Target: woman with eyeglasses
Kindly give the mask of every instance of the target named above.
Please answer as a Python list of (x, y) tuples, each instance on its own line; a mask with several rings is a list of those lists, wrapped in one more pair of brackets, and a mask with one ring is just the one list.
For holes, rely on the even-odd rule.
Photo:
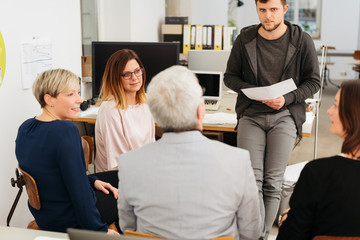
[(95, 163), (96, 171), (100, 172), (112, 170), (117, 170), (119, 155), (140, 147), (148, 143), (155, 141), (155, 124), (147, 103), (144, 84), (145, 84), (146, 74), (143, 64), (135, 52), (129, 49), (123, 49), (114, 53), (109, 59), (106, 65), (102, 81), (99, 99), (100, 106), (95, 127), (95, 134), (96, 150)]

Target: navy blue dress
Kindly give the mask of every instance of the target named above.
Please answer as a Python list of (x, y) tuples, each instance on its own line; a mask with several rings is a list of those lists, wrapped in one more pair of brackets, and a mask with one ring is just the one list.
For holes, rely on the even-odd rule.
[(28, 205), (31, 212), (40, 228), (46, 230), (62, 232), (66, 232), (66, 228), (79, 228), (91, 230), (107, 232), (107, 224), (103, 223), (96, 205), (96, 200), (93, 188), (96, 178), (86, 175), (86, 170), (81, 141), (77, 127), (71, 121), (57, 120), (49, 122), (44, 122), (34, 118), (26, 120), (20, 127), (16, 141), (16, 156), (22, 169), (29, 173), (36, 181), (40, 195), (41, 209), (37, 210)]

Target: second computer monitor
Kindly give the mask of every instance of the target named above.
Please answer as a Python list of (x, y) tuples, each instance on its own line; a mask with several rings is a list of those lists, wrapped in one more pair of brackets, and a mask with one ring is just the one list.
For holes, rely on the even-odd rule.
[(204, 93), (204, 99), (207, 100), (220, 100), (222, 96), (222, 89), (223, 73), (218, 71), (208, 71), (192, 70), (192, 71), (197, 77), (199, 81), (199, 83), (203, 89)]
[(230, 50), (190, 50), (188, 52), (188, 68), (191, 70), (213, 71), (223, 72), (224, 73), (226, 69), (227, 63), (230, 54)]

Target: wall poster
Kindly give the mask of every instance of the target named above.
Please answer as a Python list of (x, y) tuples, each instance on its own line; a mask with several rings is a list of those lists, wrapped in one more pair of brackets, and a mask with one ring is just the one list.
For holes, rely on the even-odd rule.
[(27, 89), (31, 87), (38, 74), (46, 70), (52, 69), (52, 45), (50, 40), (34, 38), (29, 41), (23, 41), (21, 45), (21, 61), (22, 77), (23, 89)]

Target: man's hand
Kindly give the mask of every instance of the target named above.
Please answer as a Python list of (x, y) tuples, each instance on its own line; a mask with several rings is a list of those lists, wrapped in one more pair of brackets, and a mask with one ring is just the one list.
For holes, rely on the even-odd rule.
[[(100, 180), (96, 180), (94, 183), (94, 187), (98, 190), (99, 190), (105, 193), (105, 194), (109, 194), (109, 190), (110, 190), (113, 194), (115, 199), (118, 199), (118, 189), (112, 186), (110, 183), (104, 182)], [(110, 189), (108, 190), (106, 189)]]
[(283, 96), (281, 96), (279, 97), (274, 99), (268, 100), (266, 100), (260, 101), (265, 104), (271, 108), (276, 109), (274, 110), (279, 110), (280, 108), (284, 106), (285, 102), (285, 100)]

